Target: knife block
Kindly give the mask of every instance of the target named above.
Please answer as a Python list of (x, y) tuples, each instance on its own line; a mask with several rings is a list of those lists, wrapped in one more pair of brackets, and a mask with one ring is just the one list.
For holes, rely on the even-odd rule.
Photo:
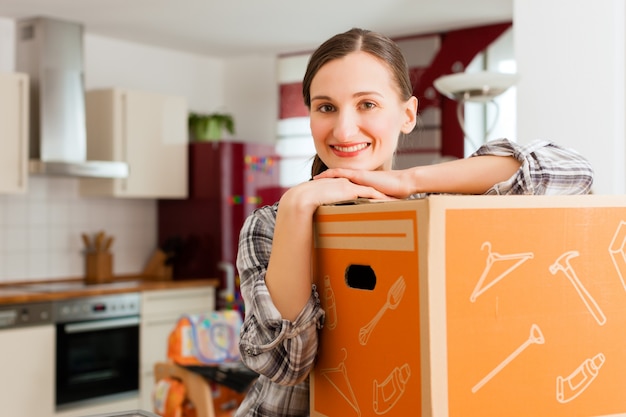
[(142, 276), (144, 279), (161, 281), (166, 280), (172, 280), (172, 266), (166, 264), (167, 258), (167, 254), (160, 249), (156, 249), (152, 255), (142, 273)]
[(95, 252), (86, 252), (86, 267), (85, 282), (88, 284), (95, 284), (104, 283), (112, 281), (112, 266), (113, 256), (111, 252), (97, 251)]

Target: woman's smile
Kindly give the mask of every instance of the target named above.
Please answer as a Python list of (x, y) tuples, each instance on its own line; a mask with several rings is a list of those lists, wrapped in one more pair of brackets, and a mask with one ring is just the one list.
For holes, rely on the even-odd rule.
[(369, 148), (372, 145), (368, 143), (357, 143), (359, 144), (343, 145), (329, 145), (335, 152), (339, 156), (352, 156), (356, 154), (365, 149)]

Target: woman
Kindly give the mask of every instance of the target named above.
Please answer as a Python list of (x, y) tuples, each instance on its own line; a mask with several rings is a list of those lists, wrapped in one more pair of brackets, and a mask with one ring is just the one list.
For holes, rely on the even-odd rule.
[(392, 161), (400, 135), (410, 133), (415, 126), (418, 102), (413, 96), (405, 60), (397, 45), (385, 36), (361, 29), (353, 29), (327, 40), (312, 54), (303, 82), (304, 101), (310, 111), (310, 126), (317, 154), (313, 163), (312, 180), (289, 189), (276, 204), (258, 209), (248, 217), (241, 231), (237, 266), (239, 271), (246, 315), (241, 334), (240, 348), (243, 362), (261, 375), (238, 410), (236, 416), (309, 416), (308, 375), (313, 365), (317, 349), (318, 335), (324, 316), (311, 275), (312, 215), (320, 205), (358, 198), (377, 199), (404, 199), (420, 193), (505, 194), (579, 194), (588, 192), (592, 182), (592, 171), (587, 161), (577, 154), (546, 142), (535, 142), (525, 147), (505, 140), (489, 142), (469, 158), (445, 163), (402, 170), (392, 170)]

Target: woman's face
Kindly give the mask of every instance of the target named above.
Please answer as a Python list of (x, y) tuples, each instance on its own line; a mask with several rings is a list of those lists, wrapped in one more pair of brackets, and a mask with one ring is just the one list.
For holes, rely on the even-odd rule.
[(400, 133), (410, 133), (416, 122), (417, 99), (413, 97), (407, 101), (403, 101), (393, 78), (391, 70), (387, 65), (368, 53), (358, 51), (341, 58), (330, 61), (321, 67), (311, 82), (310, 93), (311, 98), (310, 119), (311, 130), (317, 153), (323, 162), (330, 168), (345, 168), (367, 170), (384, 170), (391, 169), (392, 160)]

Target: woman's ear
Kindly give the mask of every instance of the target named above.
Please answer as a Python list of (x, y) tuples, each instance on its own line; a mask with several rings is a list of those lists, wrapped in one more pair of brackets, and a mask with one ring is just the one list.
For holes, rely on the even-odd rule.
[(412, 96), (405, 104), (405, 113), (406, 119), (402, 126), (401, 131), (406, 134), (412, 132), (416, 124), (417, 116), (418, 101), (416, 97)]

